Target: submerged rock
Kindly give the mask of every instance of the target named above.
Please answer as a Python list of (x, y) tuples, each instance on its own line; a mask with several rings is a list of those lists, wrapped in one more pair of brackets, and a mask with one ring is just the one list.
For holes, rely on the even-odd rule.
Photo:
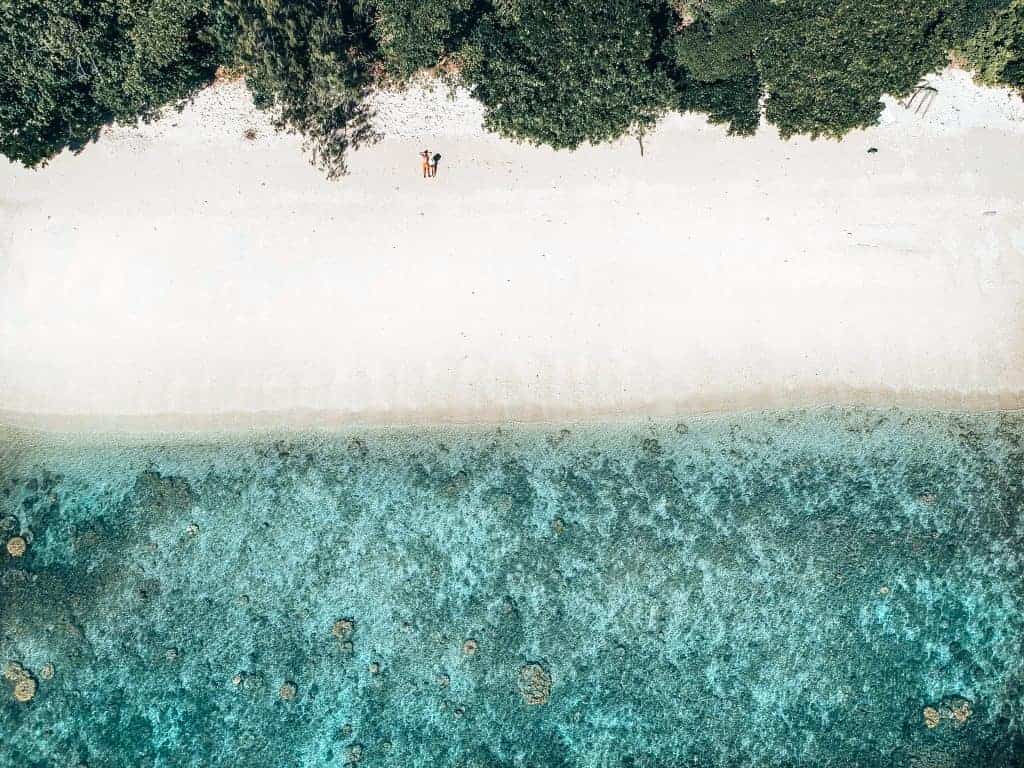
[(354, 620), (349, 618), (343, 618), (336, 621), (333, 625), (331, 631), (332, 636), (340, 640), (346, 640), (350, 639), (354, 632), (355, 626)]
[(24, 555), (27, 549), (27, 541), (21, 536), (14, 536), (7, 541), (6, 546), (7, 552), (13, 557), (20, 557)]
[(15, 700), (22, 703), (27, 703), (34, 698), (37, 688), (37, 683), (28, 671), (20, 663), (12, 661), (5, 666), (3, 676), (9, 683), (13, 683), (12, 694)]
[(296, 699), (298, 692), (297, 685), (291, 681), (285, 681), (282, 685), (279, 691), (280, 698), (285, 701), (292, 701)]
[(22, 703), (26, 703), (34, 698), (37, 688), (36, 681), (30, 677), (26, 677), (14, 684), (13, 693), (15, 700)]
[(971, 701), (959, 696), (946, 697), (936, 706), (928, 706), (923, 709), (923, 716), (925, 725), (928, 729), (933, 729), (941, 725), (943, 721), (947, 721), (955, 728), (960, 728), (965, 725), (973, 713)]
[(526, 705), (543, 705), (549, 701), (552, 682), (551, 676), (547, 669), (538, 663), (529, 663), (520, 668), (519, 679), (519, 691)]

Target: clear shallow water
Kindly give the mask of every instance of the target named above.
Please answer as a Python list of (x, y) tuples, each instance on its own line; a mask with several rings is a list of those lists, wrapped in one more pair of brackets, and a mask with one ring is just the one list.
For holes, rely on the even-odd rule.
[(0, 435), (0, 505), (9, 537), (25, 531), (26, 554), (0, 557), (0, 662), (16, 661), (37, 684), (31, 702), (14, 701), (14, 679), (0, 682), (0, 766), (833, 766), (1018, 766), (1024, 758), (1024, 417), (847, 410), (698, 419), (656, 425), (516, 429), (384, 430), (199, 442), (76, 442), (9, 432)]

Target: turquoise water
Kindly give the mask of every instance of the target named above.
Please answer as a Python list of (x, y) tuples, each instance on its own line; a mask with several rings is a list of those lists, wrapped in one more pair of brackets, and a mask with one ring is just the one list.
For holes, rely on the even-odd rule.
[[(20, 664), (0, 684), (0, 766), (622, 766), (1019, 766), (1024, 760), (1024, 417), (846, 410), (728, 417), (608, 427), (371, 430), (245, 439), (80, 441), (0, 432), (0, 507), (5, 540), (20, 533), (28, 546), (21, 557), (0, 554), (0, 661)], [(29, 677), (36, 685), (31, 701), (15, 701), (14, 684)]]

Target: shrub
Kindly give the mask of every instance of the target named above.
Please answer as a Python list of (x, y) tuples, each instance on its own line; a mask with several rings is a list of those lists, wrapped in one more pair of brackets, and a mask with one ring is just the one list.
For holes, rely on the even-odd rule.
[(957, 51), (975, 71), (980, 82), (990, 85), (1007, 85), (1024, 90), (1024, 0), (1014, 0), (1005, 8), (1000, 10), (969, 39)]
[(585, 142), (596, 143), (616, 138), (633, 128), (651, 125), (674, 102), (671, 82), (659, 64), (661, 44), (652, 18), (663, 6), (655, 0), (607, 0), (598, 4), (587, 0), (520, 0), (506, 4), (482, 19), (463, 54), (463, 79), (486, 109), (485, 125), (501, 134), (559, 148), (574, 148)]
[(226, 9), (236, 34), (234, 53), (236, 64), (242, 68), (258, 107), (272, 110), (277, 128), (304, 135), (313, 159), (331, 178), (344, 174), (346, 150), (377, 139), (371, 123), (372, 114), (367, 103), (379, 57), (369, 17), (363, 4), (330, 0), (227, 0)]
[(152, 117), (158, 108), (170, 102), (180, 102), (212, 79), (222, 53), (213, 33), (214, 15), (209, 0), (20, 0), (0, 2), (0, 153), (29, 167), (40, 165), (64, 149), (79, 151), (98, 136), (102, 126), (116, 120), (129, 121)]

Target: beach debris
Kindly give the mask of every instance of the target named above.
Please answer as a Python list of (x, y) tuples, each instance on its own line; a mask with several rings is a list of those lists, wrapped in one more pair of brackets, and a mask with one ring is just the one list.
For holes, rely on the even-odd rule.
[(298, 692), (298, 687), (293, 681), (286, 681), (280, 686), (279, 695), (280, 699), (284, 701), (292, 701), (296, 699)]
[(531, 662), (521, 667), (519, 674), (519, 691), (525, 703), (530, 706), (546, 704), (549, 700), (552, 681), (551, 676), (547, 669), (539, 663)]
[(24, 555), (27, 548), (27, 543), (25, 538), (21, 536), (14, 536), (7, 541), (6, 545), (6, 549), (9, 555), (16, 558)]
[(877, 154), (879, 150), (878, 149), (877, 147), (872, 147), (868, 148), (867, 153), (872, 154)]
[(369, 664), (368, 670), (371, 675), (379, 675), (381, 671), (381, 666), (379, 662), (375, 661)]
[(889, 587), (885, 585), (882, 585), (879, 589), (879, 594), (883, 595), (884, 596), (890, 594), (891, 591)]
[(199, 526), (194, 522), (190, 522), (186, 528), (186, 532), (189, 536), (196, 537), (199, 533)]
[(932, 105), (937, 97), (938, 91), (935, 87), (931, 86), (928, 80), (921, 80), (914, 88), (911, 92), (910, 96), (903, 100), (899, 100), (899, 104), (908, 110), (913, 109), (915, 114), (922, 116), (926, 116)]
[(475, 639), (470, 638), (465, 640), (462, 646), (462, 651), (465, 656), (474, 656), (480, 647)]
[(11, 661), (5, 666), (3, 675), (5, 680), (12, 684), (12, 694), (15, 700), (21, 703), (26, 703), (32, 700), (36, 694), (37, 686), (36, 680), (32, 677), (28, 670), (16, 661)]
[(252, 141), (256, 139), (258, 135), (257, 131), (253, 128), (250, 127), (245, 130), (243, 135), (246, 140)]

